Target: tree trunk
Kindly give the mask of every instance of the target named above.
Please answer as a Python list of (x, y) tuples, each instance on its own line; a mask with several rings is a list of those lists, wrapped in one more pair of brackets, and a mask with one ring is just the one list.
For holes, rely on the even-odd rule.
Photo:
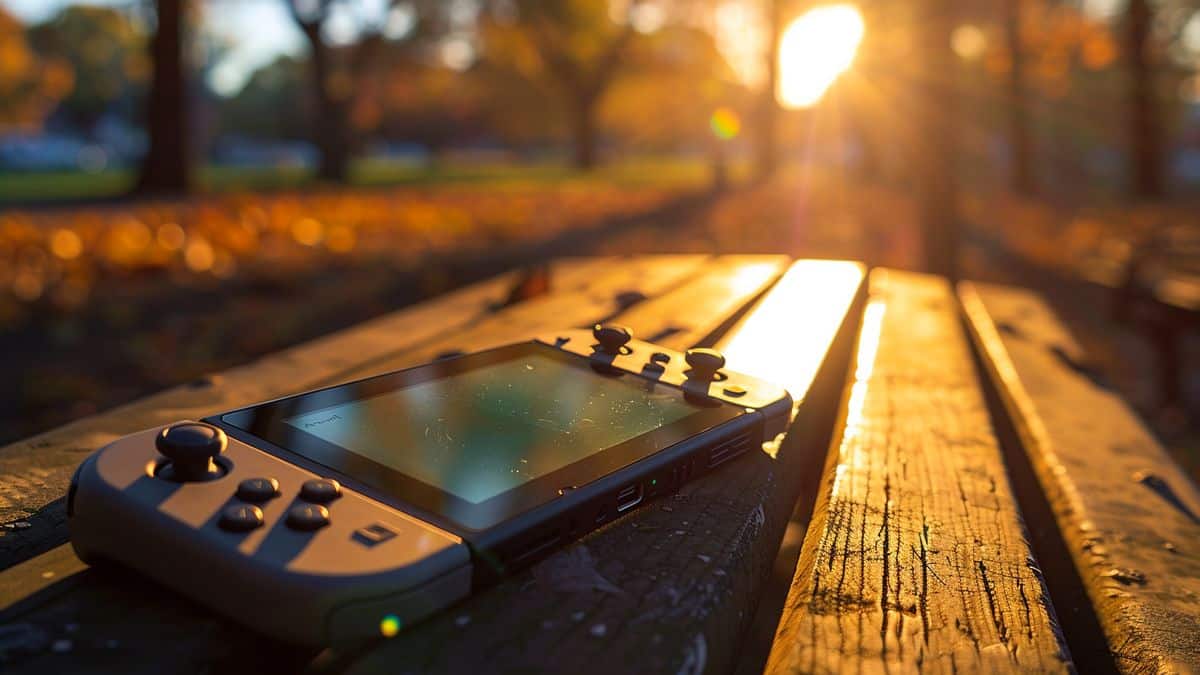
[(1130, 141), (1131, 145), (1133, 189), (1136, 197), (1152, 199), (1163, 196), (1165, 191), (1162, 161), (1162, 141), (1154, 76), (1149, 47), (1153, 16), (1148, 0), (1130, 0), (1128, 11), (1128, 31), (1127, 38), (1131, 92)]
[(581, 170), (590, 170), (596, 167), (597, 162), (596, 111), (598, 98), (585, 95), (574, 95), (570, 103), (571, 109), (570, 118), (574, 167)]
[(779, 75), (779, 57), (778, 53), (783, 24), (781, 0), (766, 0), (768, 40), (766, 55), (766, 80), (757, 111), (756, 138), (756, 174), (759, 179), (767, 179), (773, 175), (778, 165), (778, 119), (779, 105), (776, 98)]
[(335, 182), (345, 182), (348, 176), (349, 157), (348, 111), (344, 92), (338, 91), (332, 76), (329, 49), (322, 39), (317, 25), (312, 29), (305, 28), (311, 49), (313, 85), (317, 107), (313, 141), (320, 153), (317, 175), (319, 179)]
[(1005, 28), (1011, 63), (1008, 85), (1009, 91), (1009, 142), (1011, 149), (1011, 179), (1013, 188), (1018, 194), (1031, 195), (1037, 191), (1032, 162), (1033, 142), (1029, 120), (1028, 99), (1026, 93), (1025, 57), (1021, 37), (1021, 17), (1020, 0), (1007, 0), (1004, 4), (1006, 9)]
[[(921, 87), (917, 126), (921, 128), (924, 141), (917, 151), (919, 215), (922, 232), (922, 248), (926, 270), (956, 280), (959, 242), (959, 226), (955, 175), (958, 111), (953, 92), (956, 87), (925, 83)], [(930, 14), (919, 24), (916, 54), (919, 73), (957, 73), (956, 63), (950, 46), (956, 0), (925, 0)]]
[(136, 193), (173, 193), (184, 192), (188, 189), (190, 168), (188, 140), (186, 75), (183, 54), (183, 20), (185, 0), (156, 0), (157, 26), (151, 45), (153, 67), (146, 111), (148, 147), (135, 188)]

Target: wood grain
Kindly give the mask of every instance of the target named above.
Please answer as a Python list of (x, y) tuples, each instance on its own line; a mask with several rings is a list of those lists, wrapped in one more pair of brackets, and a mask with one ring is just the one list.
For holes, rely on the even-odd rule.
[(974, 338), (1046, 501), (1074, 566), (1119, 669), (1128, 673), (1195, 672), (1200, 666), (1200, 493), (1126, 404), (1089, 368), (1083, 351), (1038, 296), (1021, 289), (963, 283), (958, 289)]
[(1030, 552), (949, 285), (939, 278), (876, 269), (859, 342), (855, 374), (843, 408), (842, 431), (831, 452), (813, 518), (767, 667), (767, 672), (995, 671), (999, 670), (1066, 671), (1071, 667), (1037, 565)]

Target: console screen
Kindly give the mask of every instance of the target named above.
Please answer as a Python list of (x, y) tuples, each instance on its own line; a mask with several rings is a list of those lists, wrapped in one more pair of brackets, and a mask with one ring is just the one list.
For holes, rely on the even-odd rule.
[(284, 424), (476, 504), (599, 452), (682, 419), (699, 411), (675, 391), (647, 380), (605, 377), (535, 352), (509, 360), (283, 418)]

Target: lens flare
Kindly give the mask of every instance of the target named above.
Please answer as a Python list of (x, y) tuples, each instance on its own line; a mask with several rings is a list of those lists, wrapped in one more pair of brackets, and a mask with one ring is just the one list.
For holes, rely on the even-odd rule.
[(776, 95), (781, 105), (788, 108), (805, 108), (816, 104), (830, 87), (852, 64), (865, 31), (864, 19), (856, 8), (846, 3), (814, 8), (793, 21), (785, 30), (781, 37), (778, 57), (779, 79)]
[(717, 138), (727, 141), (733, 139), (740, 133), (741, 125), (740, 119), (736, 112), (728, 108), (722, 107), (713, 112), (710, 121), (710, 126), (712, 131)]

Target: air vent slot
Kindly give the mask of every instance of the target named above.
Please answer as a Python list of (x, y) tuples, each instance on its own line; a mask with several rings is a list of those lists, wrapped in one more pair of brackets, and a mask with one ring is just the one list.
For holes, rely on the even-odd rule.
[(514, 566), (522, 562), (529, 560), (549, 551), (553, 547), (559, 543), (562, 538), (560, 529), (554, 529), (531, 541), (523, 548), (526, 549), (513, 559)]
[(743, 434), (743, 435), (726, 441), (710, 451), (708, 466), (710, 469), (739, 456), (748, 451), (752, 447), (752, 442), (749, 434)]

